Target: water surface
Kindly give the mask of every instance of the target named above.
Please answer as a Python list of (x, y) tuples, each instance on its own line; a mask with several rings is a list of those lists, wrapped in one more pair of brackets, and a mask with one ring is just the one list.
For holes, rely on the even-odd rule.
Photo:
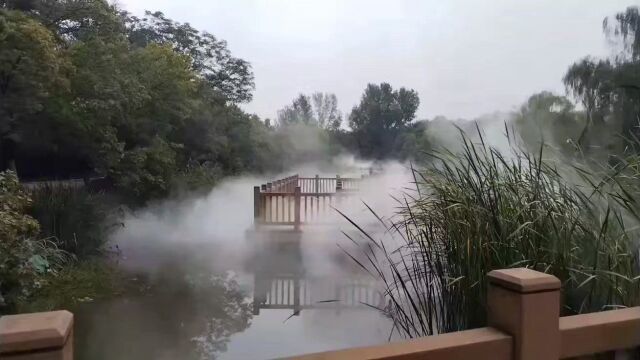
[(314, 243), (314, 236), (275, 232), (258, 236), (248, 231), (241, 246), (228, 246), (226, 241), (184, 242), (164, 242), (160, 239), (138, 239), (134, 242), (120, 241), (122, 252), (118, 265), (127, 273), (128, 283), (126, 293), (112, 299), (81, 304), (73, 310), (76, 316), (76, 350), (78, 359), (160, 359), (262, 359), (387, 342), (391, 328), (389, 321), (377, 311), (362, 304), (367, 302), (379, 307), (381, 299), (372, 278), (363, 275), (335, 244), (336, 240)]

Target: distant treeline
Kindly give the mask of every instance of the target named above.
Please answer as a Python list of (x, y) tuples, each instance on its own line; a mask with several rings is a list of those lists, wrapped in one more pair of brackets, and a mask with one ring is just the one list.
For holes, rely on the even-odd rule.
[[(278, 118), (273, 121), (245, 113), (237, 105), (252, 100), (254, 77), (250, 63), (231, 54), (225, 41), (189, 25), (173, 21), (160, 12), (148, 12), (142, 17), (133, 16), (102, 0), (45, 1), (41, 0), (0, 0), (0, 169), (15, 169), (22, 179), (61, 179), (103, 175), (117, 191), (136, 202), (163, 197), (177, 188), (196, 188), (210, 185), (222, 176), (244, 172), (279, 171), (297, 162), (324, 159), (344, 151), (366, 158), (419, 158), (438, 141), (439, 135), (429, 131), (432, 122), (415, 120), (420, 99), (414, 89), (394, 89), (388, 84), (368, 84), (360, 101), (345, 119), (338, 109), (336, 96), (329, 93), (302, 94), (278, 112)], [(569, 93), (582, 103), (582, 109), (576, 111), (570, 99), (549, 93), (535, 94), (515, 117), (525, 141), (533, 145), (550, 130), (544, 141), (575, 146), (584, 149), (622, 146), (602, 134), (621, 134), (628, 138), (636, 137), (640, 102), (640, 38), (636, 37), (639, 24), (638, 9), (633, 7), (604, 22), (605, 34), (620, 47), (619, 55), (612, 59), (601, 60), (586, 58), (571, 67), (564, 79)]]

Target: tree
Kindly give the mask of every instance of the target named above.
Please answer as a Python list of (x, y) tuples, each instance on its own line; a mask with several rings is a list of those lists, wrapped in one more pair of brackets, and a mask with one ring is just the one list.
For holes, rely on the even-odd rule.
[(170, 45), (177, 53), (188, 55), (191, 59), (192, 69), (198, 73), (212, 88), (219, 92), (227, 99), (232, 102), (249, 102), (252, 98), (252, 92), (255, 88), (253, 75), (250, 64), (242, 59), (234, 57), (228, 49), (226, 41), (217, 39), (213, 34), (199, 31), (187, 23), (183, 24), (169, 19), (161, 12), (151, 12), (147, 11), (144, 17), (127, 16), (126, 23), (129, 39), (134, 46), (143, 47), (153, 43)]
[(634, 6), (628, 8), (623, 12), (618, 13), (613, 17), (614, 22), (611, 21), (612, 19), (608, 17), (603, 20), (603, 29), (605, 33), (610, 40), (618, 41), (622, 46), (622, 50), (620, 54), (630, 60), (634, 61), (640, 59), (640, 31), (640, 11), (638, 7)]
[[(15, 161), (25, 177), (62, 178), (99, 174), (106, 177), (105, 182), (138, 204), (167, 195), (179, 181), (201, 185), (221, 175), (280, 166), (276, 153), (282, 149), (271, 129), (256, 117), (243, 112), (233, 102), (250, 100), (253, 87), (253, 74), (248, 63), (231, 55), (225, 42), (185, 24), (174, 22), (160, 13), (149, 13), (142, 19), (129, 16), (103, 0), (73, 0), (57, 1), (35, 0), (0, 0), (0, 120), (0, 160), (13, 166)], [(322, 121), (332, 123), (337, 113), (330, 105), (336, 98), (324, 97), (319, 102), (330, 102), (322, 110)], [(307, 98), (307, 107), (313, 107)]]
[(574, 105), (568, 98), (544, 91), (540, 93), (532, 95), (514, 116), (514, 123), (518, 130), (524, 143), (532, 153), (538, 152), (542, 144), (554, 147), (569, 153), (573, 150), (581, 135), (586, 121), (582, 113), (575, 111)]
[(70, 43), (85, 40), (89, 38), (98, 36), (102, 37), (124, 35), (124, 23), (123, 18), (118, 12), (115, 5), (110, 5), (106, 0), (66, 0), (62, 1), (36, 0), (0, 0), (0, 7), (22, 11), (28, 14), (55, 33), (59, 40)]
[(292, 104), (278, 111), (278, 125), (282, 127), (294, 125), (311, 125), (316, 126), (318, 121), (314, 118), (312, 106), (309, 97), (303, 94), (299, 94), (298, 97), (293, 100)]
[(333, 131), (338, 130), (342, 122), (342, 115), (337, 106), (337, 98), (335, 94), (317, 92), (309, 96), (300, 93), (293, 101), (292, 104), (278, 111), (278, 126), (283, 126), (300, 125), (311, 126)]
[(340, 128), (342, 121), (342, 115), (338, 108), (338, 104), (336, 95), (331, 93), (325, 93), (317, 92), (312, 95), (313, 105), (316, 119), (319, 127), (334, 131)]
[[(619, 52), (611, 59), (599, 59), (586, 58), (572, 65), (563, 79), (569, 93), (581, 101), (585, 108), (587, 115), (587, 123), (579, 142), (583, 146), (589, 145), (583, 142), (590, 138), (589, 133), (595, 125), (600, 129), (606, 124), (610, 127), (614, 127), (626, 138), (638, 137), (640, 133), (639, 123), (640, 119), (640, 39), (638, 35), (640, 28), (640, 14), (637, 7), (628, 7), (625, 12), (618, 13), (613, 19), (605, 18), (602, 28), (612, 44), (621, 44)], [(634, 143), (630, 139), (627, 143)]]
[(380, 85), (368, 84), (359, 104), (353, 108), (349, 118), (349, 123), (357, 139), (362, 155), (380, 158), (390, 154), (397, 135), (413, 121), (420, 101), (416, 90), (408, 90), (403, 87), (396, 91), (387, 83), (381, 83)]
[(37, 124), (33, 116), (42, 110), (52, 91), (63, 92), (68, 86), (65, 74), (69, 65), (65, 52), (58, 48), (53, 35), (49, 30), (36, 21), (16, 11), (0, 10), (0, 69), (0, 143), (4, 166), (15, 170), (15, 157), (16, 147)]

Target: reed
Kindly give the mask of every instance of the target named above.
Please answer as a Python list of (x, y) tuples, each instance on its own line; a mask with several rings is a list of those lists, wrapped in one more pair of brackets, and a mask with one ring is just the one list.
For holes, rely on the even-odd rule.
[(638, 215), (636, 198), (640, 182), (640, 161), (635, 157), (622, 158), (596, 170), (584, 160), (571, 165), (552, 159), (543, 160), (543, 148), (535, 155), (518, 149), (507, 155), (485, 144), (481, 135), (479, 143), (473, 143), (463, 132), (461, 153), (442, 151), (430, 154), (432, 160), (426, 168), (413, 170), (415, 179), (412, 191), (397, 199), (399, 206), (395, 217), (386, 221), (373, 213), (390, 231), (395, 240), (376, 238), (369, 230), (354, 223), (366, 241), (360, 245), (362, 252), (351, 257), (366, 270), (380, 280), (385, 290), (386, 305), (378, 308), (393, 320), (395, 331), (408, 338), (478, 327), (486, 325), (486, 273), (494, 269), (517, 267), (526, 267), (553, 274), (563, 282), (562, 312), (566, 315), (601, 310), (610, 307), (637, 305), (640, 300), (638, 257)]

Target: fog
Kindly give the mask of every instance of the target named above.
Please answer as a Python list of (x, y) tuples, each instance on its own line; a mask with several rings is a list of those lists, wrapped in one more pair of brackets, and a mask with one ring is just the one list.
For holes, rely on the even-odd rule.
[[(293, 174), (304, 176), (358, 176), (369, 163), (346, 154), (317, 164), (310, 163), (270, 177), (246, 176), (226, 178), (206, 194), (186, 197), (160, 202), (126, 214), (123, 226), (112, 235), (111, 244), (119, 249), (118, 262), (134, 281), (150, 285), (145, 296), (129, 295), (111, 302), (93, 305), (81, 319), (80, 328), (88, 332), (92, 351), (114, 356), (131, 356), (113, 348), (113, 344), (125, 341), (130, 331), (141, 332), (140, 351), (152, 351), (159, 358), (170, 358), (176, 354), (195, 349), (205, 358), (239, 359), (257, 357), (273, 357), (384, 342), (392, 335), (391, 323), (379, 312), (372, 309), (360, 310), (303, 309), (297, 317), (292, 310), (261, 310), (259, 315), (250, 316), (244, 325), (234, 324), (247, 316), (245, 309), (250, 310), (259, 275), (300, 274), (305, 284), (311, 287), (315, 304), (330, 306), (337, 300), (335, 287), (352, 280), (375, 286), (375, 279), (365, 273), (344, 251), (358, 257), (360, 249), (342, 233), (347, 232), (358, 243), (365, 239), (337, 210), (324, 219), (327, 225), (303, 227), (301, 234), (291, 237), (291, 230), (284, 232), (256, 229), (253, 221), (253, 186)], [(363, 204), (371, 206), (383, 219), (391, 218), (398, 197), (407, 192), (412, 180), (408, 164), (388, 162), (376, 166), (378, 174), (363, 179), (360, 191), (334, 207), (374, 234), (385, 234), (386, 230)], [(109, 331), (113, 322), (126, 321), (128, 330), (120, 330), (117, 336), (104, 343), (96, 338)], [(164, 334), (173, 328), (180, 323), (180, 334)], [(153, 326), (164, 317), (165, 326)], [(228, 299), (226, 294), (237, 294), (242, 297)], [(126, 314), (126, 319), (118, 320), (120, 314)], [(210, 324), (203, 328), (202, 321)], [(105, 316), (113, 317), (106, 322)]]
[(417, 90), (422, 101), (417, 118), (431, 118), (437, 115), (444, 115), (450, 118), (471, 118), (498, 110), (510, 110), (524, 102), (530, 94), (544, 90), (564, 92), (561, 79), (570, 64), (588, 54), (597, 57), (607, 56), (609, 50), (601, 34), (602, 19), (630, 5), (639, 4), (638, 0), (574, 0), (562, 1), (544, 0), (525, 2), (519, 0), (479, 1), (458, 0), (452, 1), (419, 0), (385, 1), (381, 0), (279, 1), (260, 0), (220, 1), (118, 0), (121, 6), (139, 16), (146, 10), (162, 10), (168, 17), (210, 32), (227, 41), (233, 54), (252, 63), (256, 78), (256, 89), (253, 101), (245, 106), (246, 110), (265, 118), (275, 119), (277, 109), (286, 104), (298, 94), (319, 91), (336, 93), (342, 111), (346, 113), (357, 103), (367, 83), (389, 82), (395, 87), (403, 86)]

